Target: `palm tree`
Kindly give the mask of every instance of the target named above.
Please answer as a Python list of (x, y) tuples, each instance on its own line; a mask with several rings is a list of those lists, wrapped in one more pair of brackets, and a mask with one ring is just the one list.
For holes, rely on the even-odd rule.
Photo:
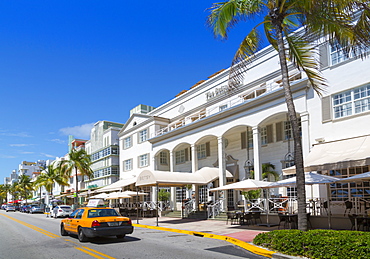
[(266, 179), (269, 180), (272, 176), (274, 180), (275, 181), (279, 180), (279, 174), (275, 171), (275, 165), (274, 165), (270, 163), (265, 163), (263, 164), (262, 165), (262, 179)]
[(6, 203), (7, 201), (7, 196), (9, 192), (10, 188), (10, 185), (8, 184), (4, 184), (0, 185), (0, 197), (3, 203), (3, 201), (4, 199)]
[(27, 205), (27, 199), (28, 199), (31, 192), (34, 188), (34, 185), (32, 181), (30, 176), (23, 174), (19, 176), (18, 181), (18, 185), (20, 193), (20, 197), (25, 199)]
[(68, 180), (66, 176), (62, 173), (59, 167), (56, 167), (54, 163), (50, 164), (48, 167), (42, 171), (40, 175), (37, 178), (35, 182), (36, 186), (39, 187), (44, 186), (46, 190), (48, 195), (53, 195), (53, 189), (54, 183), (55, 183), (62, 186), (67, 186), (68, 184)]
[(78, 174), (82, 175), (81, 176), (81, 181), (83, 181), (83, 177), (86, 176), (89, 178), (93, 177), (93, 172), (91, 168), (90, 169), (91, 162), (90, 155), (87, 154), (85, 150), (81, 149), (77, 150), (73, 149), (69, 152), (68, 156), (69, 156), (68, 160), (65, 160), (61, 161), (59, 165), (61, 172), (63, 172), (66, 176), (71, 177), (73, 170), (74, 170), (76, 186), (75, 191), (76, 192), (75, 197), (75, 204), (78, 205)]
[[(255, 26), (244, 39), (240, 45), (234, 57), (230, 71), (229, 80), (229, 86), (230, 90), (240, 85), (251, 59), (261, 46), (261, 38), (257, 27), (263, 24), (263, 31), (268, 41), (278, 53), (283, 85), (290, 123), (291, 123), (294, 142), (294, 157), (296, 169), (297, 181), (298, 216), (298, 229), (307, 231), (306, 200), (304, 170), (301, 140), (297, 116), (290, 87), (288, 72), (288, 61), (307, 75), (309, 83), (320, 96), (322, 88), (326, 86), (326, 82), (319, 70), (319, 64), (315, 47), (312, 43), (315, 38), (327, 37), (330, 43), (346, 47), (346, 51), (356, 51), (361, 54), (368, 48), (370, 36), (369, 28), (370, 8), (367, 0), (332, 0), (326, 1), (304, 0), (230, 0), (225, 2), (215, 3), (210, 9), (210, 14), (208, 18), (208, 23), (212, 28), (215, 35), (226, 39), (231, 28), (241, 21), (251, 20), (257, 16), (264, 17), (263, 21)], [(302, 27), (304, 28), (298, 33), (292, 33)], [(355, 12), (360, 15), (355, 16)], [(352, 22), (357, 19), (357, 23)]]

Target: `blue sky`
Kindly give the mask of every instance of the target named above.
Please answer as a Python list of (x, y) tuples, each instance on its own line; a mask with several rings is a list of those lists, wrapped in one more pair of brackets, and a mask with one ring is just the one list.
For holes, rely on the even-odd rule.
[(0, 154), (0, 183), (23, 161), (32, 161), (52, 159), (65, 155), (68, 151), (68, 135), (71, 134), (78, 138), (88, 139), (91, 125), (100, 120), (125, 123), (129, 116), (129, 110), (141, 103), (157, 107), (170, 100), (182, 90), (188, 89), (197, 82), (222, 69), (228, 67), (239, 44), (250, 28), (248, 24), (241, 24), (232, 30), (227, 41), (215, 39), (210, 29), (206, 25), (207, 10), (215, 1), (200, 0), (177, 1), (101, 1), (87, 0), (47, 1), (5, 0), (0, 2)]

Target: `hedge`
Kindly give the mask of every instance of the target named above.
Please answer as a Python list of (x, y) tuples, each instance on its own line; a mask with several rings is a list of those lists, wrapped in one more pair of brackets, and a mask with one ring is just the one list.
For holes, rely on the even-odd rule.
[(288, 255), (297, 256), (302, 256), (315, 259), (323, 259), (327, 258), (334, 259), (363, 259), (370, 259), (370, 233), (368, 232), (340, 230), (323, 230), (317, 229), (304, 232), (305, 231), (295, 230), (276, 230), (269, 232), (259, 234), (254, 238), (253, 243), (260, 246)]

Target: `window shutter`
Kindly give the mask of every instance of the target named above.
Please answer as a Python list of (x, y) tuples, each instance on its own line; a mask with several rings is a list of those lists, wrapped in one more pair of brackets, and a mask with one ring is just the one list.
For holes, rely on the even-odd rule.
[(266, 126), (267, 136), (267, 143), (272, 143), (273, 141), (273, 125), (271, 124), (272, 125), (268, 125)]
[(189, 161), (189, 149), (187, 148), (185, 148), (185, 161)]
[(327, 96), (322, 98), (322, 122), (330, 121), (332, 117), (332, 115), (331, 109), (332, 111), (331, 104), (331, 96)]
[(276, 141), (281, 141), (283, 140), (282, 127), (283, 122), (282, 124), (282, 122), (278, 122), (277, 124), (276, 122)]
[(247, 143), (246, 138), (246, 132), (241, 132), (241, 149), (246, 149), (246, 141)]
[(329, 66), (329, 62), (328, 49), (328, 44), (326, 43), (323, 44), (319, 46), (320, 63), (320, 68), (321, 70), (324, 69)]
[(190, 162), (192, 159), (192, 147), (190, 147), (189, 150), (190, 150), (189, 155)]
[(206, 156), (209, 157), (210, 155), (210, 142), (206, 142)]

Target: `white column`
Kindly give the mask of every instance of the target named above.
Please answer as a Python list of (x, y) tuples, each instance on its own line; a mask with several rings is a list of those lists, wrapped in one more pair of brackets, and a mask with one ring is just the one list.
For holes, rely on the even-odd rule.
[(261, 146), (260, 135), (258, 126), (254, 126), (253, 128), (252, 126), (253, 136), (253, 151), (254, 159), (253, 163), (254, 167), (254, 179), (257, 180), (261, 180), (262, 176), (262, 165), (260, 161), (260, 152)]
[[(224, 148), (224, 144), (223, 137), (221, 136), (219, 137), (218, 138), (218, 155), (219, 175), (219, 185), (222, 186), (226, 185), (226, 165)], [(222, 192), (224, 192), (223, 199), (224, 199), (223, 206), (223, 211), (226, 211), (227, 209), (227, 200), (228, 200), (227, 196), (227, 192), (226, 190)]]
[(300, 114), (301, 120), (301, 127), (302, 135), (301, 140), (302, 138), (302, 144), (303, 158), (304, 160), (307, 156), (310, 150), (310, 145), (309, 126), (309, 116), (308, 112), (303, 112), (305, 113)]
[(192, 163), (192, 173), (195, 173), (198, 169), (198, 165), (197, 150), (197, 146), (194, 144), (192, 144), (191, 147)]
[(218, 137), (218, 155), (219, 173), (219, 178), (220, 186), (222, 186), (226, 185), (226, 164), (225, 157), (224, 146), (223, 137), (221, 136), (222, 137)]
[[(172, 210), (177, 210), (176, 205), (176, 187), (171, 187), (171, 189), (170, 206)], [(173, 151), (169, 151), (169, 164), (170, 172), (174, 172), (174, 164), (173, 155)]]
[[(197, 150), (197, 146), (194, 144), (191, 145), (192, 169), (192, 173), (195, 173), (198, 169), (198, 165)], [(195, 210), (198, 210), (199, 208), (199, 186), (195, 185), (192, 185), (192, 191), (194, 191), (195, 197), (194, 196), (195, 206)]]

